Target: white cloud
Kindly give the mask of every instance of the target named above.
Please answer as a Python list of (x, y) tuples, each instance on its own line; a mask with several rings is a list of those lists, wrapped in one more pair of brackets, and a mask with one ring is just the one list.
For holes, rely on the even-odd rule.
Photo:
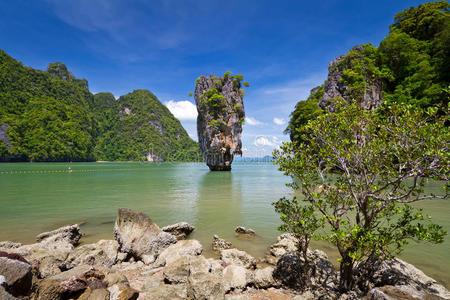
[(276, 116), (273, 120), (273, 122), (277, 125), (282, 125), (286, 124), (286, 121), (282, 118), (278, 118)]
[(264, 123), (255, 119), (251, 117), (245, 117), (245, 123), (248, 125), (253, 126), (257, 126), (264, 125)]
[(256, 146), (267, 146), (272, 147), (276, 146), (276, 144), (269, 140), (270, 139), (264, 136), (260, 136), (256, 138), (255, 139), (253, 144)]
[(169, 101), (165, 103), (165, 104), (170, 111), (174, 116), (180, 120), (196, 120), (197, 116), (197, 110), (195, 105), (191, 102), (186, 100), (182, 101), (178, 101), (170, 100)]

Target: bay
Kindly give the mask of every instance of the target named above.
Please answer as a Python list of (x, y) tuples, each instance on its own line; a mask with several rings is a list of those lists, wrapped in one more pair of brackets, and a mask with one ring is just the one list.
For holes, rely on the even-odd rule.
[[(113, 239), (112, 231), (118, 208), (125, 207), (146, 213), (161, 227), (181, 221), (185, 221), (197, 227), (191, 237), (200, 240), (207, 255), (211, 255), (210, 249), (213, 233), (233, 243), (237, 247), (257, 256), (263, 256), (268, 246), (273, 243), (278, 235), (279, 216), (274, 212), (271, 203), (284, 196), (290, 196), (293, 192), (284, 185), (290, 181), (270, 163), (234, 162), (232, 172), (212, 172), (202, 163), (150, 163), (128, 162), (99, 162), (91, 163), (0, 163), (0, 241), (9, 240), (31, 244), (37, 234), (68, 224), (79, 223), (85, 236), (81, 243), (90, 243), (102, 239)], [(420, 268), (428, 275), (449, 286), (450, 282), (450, 237), (443, 244), (433, 245), (422, 243), (410, 243), (401, 257)], [(423, 202), (419, 204), (427, 214), (431, 215), (436, 223), (443, 225), (446, 231), (450, 233), (450, 200), (446, 199)], [(236, 226), (250, 227), (258, 233), (254, 240), (241, 239), (233, 234)], [(313, 246), (321, 248), (327, 252), (334, 261), (337, 257), (336, 251), (328, 244), (316, 241)], [(426, 188), (439, 193), (442, 185), (431, 181)]]

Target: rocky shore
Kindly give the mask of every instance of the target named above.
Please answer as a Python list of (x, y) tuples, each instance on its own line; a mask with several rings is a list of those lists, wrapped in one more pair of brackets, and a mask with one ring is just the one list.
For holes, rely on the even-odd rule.
[[(355, 271), (359, 276), (356, 291), (342, 293), (338, 290), (339, 274), (328, 259), (325, 253), (319, 250), (312, 250), (308, 252), (312, 268), (305, 270), (302, 259), (296, 252), (296, 239), (287, 233), (279, 236), (276, 243), (270, 246), (265, 257), (256, 259), (244, 251), (234, 248), (232, 244), (216, 236), (212, 239), (213, 244), (209, 246), (217, 252), (217, 258), (206, 258), (202, 253), (204, 248), (198, 241), (186, 238), (195, 228), (184, 222), (161, 228), (146, 215), (126, 209), (120, 209), (114, 228), (114, 240), (101, 240), (94, 244), (78, 245), (82, 235), (78, 225), (71, 225), (38, 235), (36, 244), (27, 245), (6, 241), (0, 243), (0, 300), (21, 299), (51, 300), (62, 299), (116, 300), (147, 299), (228, 299), (238, 300), (253, 299), (450, 299), (450, 292), (415, 267), (403, 261), (396, 259), (380, 264), (363, 265), (357, 266)], [(236, 228), (236, 234), (255, 235), (251, 229)]]

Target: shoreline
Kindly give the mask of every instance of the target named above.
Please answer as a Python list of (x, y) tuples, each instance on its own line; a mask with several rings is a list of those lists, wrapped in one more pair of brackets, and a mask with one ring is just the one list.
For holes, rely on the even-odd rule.
[[(0, 242), (0, 272), (2, 276), (2, 263), (8, 260), (7, 255), (24, 260), (21, 265), (29, 264), (28, 268), (30, 283), (26, 290), (21, 290), (20, 294), (13, 288), (14, 284), (6, 285), (6, 290), (25, 299), (56, 299), (70, 290), (75, 299), (90, 299), (88, 298), (76, 298), (95, 292), (90, 286), (92, 272), (96, 274), (100, 292), (109, 295), (125, 293), (133, 296), (125, 299), (251, 299), (314, 299), (320, 296), (329, 295), (323, 299), (358, 299), (381, 293), (389, 295), (400, 291), (411, 294), (418, 293), (424, 295), (439, 296), (443, 299), (450, 299), (450, 292), (434, 280), (412, 265), (397, 259), (381, 265), (375, 273), (381, 278), (386, 275), (382, 272), (395, 274), (399, 269), (406, 278), (395, 276), (381, 286), (376, 281), (368, 283), (367, 290), (359, 290), (343, 293), (337, 289), (338, 273), (324, 252), (319, 250), (308, 250), (317, 272), (310, 276), (307, 284), (298, 281), (302, 276), (291, 278), (296, 271), (292, 268), (300, 258), (295, 254), (296, 246), (296, 239), (288, 234), (282, 234), (273, 245), (268, 248), (265, 256), (256, 258), (215, 235), (212, 245), (203, 245), (195, 239), (186, 239), (194, 229), (190, 224), (183, 222), (160, 228), (147, 215), (120, 208), (114, 227), (114, 240), (101, 240), (91, 244), (83, 243), (80, 225), (71, 225), (37, 235), (35, 244), (27, 245), (11, 242)], [(255, 235), (254, 231), (243, 228), (239, 234), (251, 240)], [(205, 252), (205, 247), (211, 247), (216, 255), (210, 258)], [(80, 287), (74, 284), (75, 279), (86, 283)], [(47, 294), (50, 285), (54, 291), (51, 297)], [(112, 277), (121, 278), (120, 282), (112, 280), (108, 281)]]

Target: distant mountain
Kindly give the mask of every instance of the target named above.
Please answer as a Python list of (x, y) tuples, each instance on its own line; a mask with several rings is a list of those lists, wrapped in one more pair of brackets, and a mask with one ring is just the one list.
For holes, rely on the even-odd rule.
[(121, 97), (116, 101), (112, 93), (99, 93), (94, 95), (89, 91), (87, 79), (78, 79), (61, 63), (50, 63), (46, 72), (26, 67), (0, 49), (0, 161), (82, 161), (105, 160), (154, 160), (161, 161), (198, 160), (201, 156), (198, 145), (188, 135), (180, 123), (160, 101), (150, 91), (138, 90)]

